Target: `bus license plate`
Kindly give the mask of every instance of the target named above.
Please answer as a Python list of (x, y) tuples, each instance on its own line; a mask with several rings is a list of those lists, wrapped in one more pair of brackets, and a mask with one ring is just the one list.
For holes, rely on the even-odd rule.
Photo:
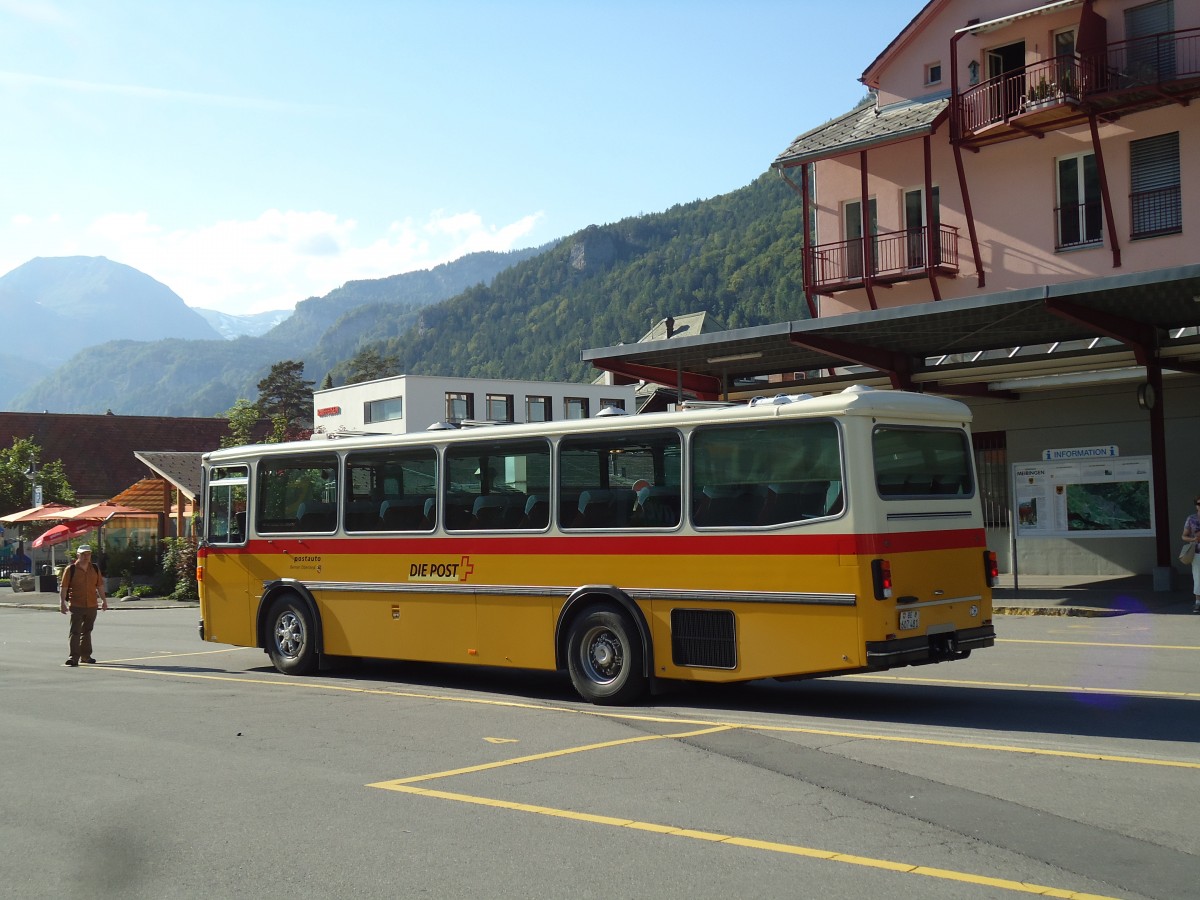
[(919, 610), (901, 610), (899, 614), (899, 626), (900, 630), (913, 630), (919, 627)]

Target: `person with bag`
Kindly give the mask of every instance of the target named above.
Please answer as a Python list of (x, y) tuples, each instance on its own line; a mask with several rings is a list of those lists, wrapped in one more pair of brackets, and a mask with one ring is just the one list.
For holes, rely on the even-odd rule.
[(60, 611), (65, 615), (70, 614), (69, 646), (71, 654), (65, 662), (65, 666), (78, 666), (80, 662), (93, 664), (91, 635), (98, 611), (108, 609), (103, 576), (99, 568), (92, 560), (91, 546), (85, 544), (78, 548), (76, 560), (69, 565), (64, 572), (60, 592)]
[(1194, 500), (1194, 511), (1186, 518), (1182, 538), (1185, 543), (1180, 553), (1180, 561), (1190, 565), (1192, 575), (1194, 600), (1193, 613), (1200, 613), (1200, 556), (1197, 552), (1197, 542), (1200, 538), (1200, 495)]

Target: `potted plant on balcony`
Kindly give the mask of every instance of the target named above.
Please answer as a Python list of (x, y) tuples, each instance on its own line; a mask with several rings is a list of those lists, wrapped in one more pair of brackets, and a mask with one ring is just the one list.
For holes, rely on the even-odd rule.
[(1077, 101), (1078, 98), (1072, 75), (1069, 71), (1063, 73), (1059, 78), (1057, 82), (1057, 87), (1058, 93), (1061, 99), (1069, 101)]

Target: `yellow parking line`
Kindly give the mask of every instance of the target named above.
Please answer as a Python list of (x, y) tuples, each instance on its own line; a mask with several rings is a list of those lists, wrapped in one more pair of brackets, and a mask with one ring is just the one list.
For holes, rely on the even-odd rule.
[(234, 647), (210, 650), (181, 653), (170, 653), (164, 652), (157, 655), (109, 660), (105, 660), (100, 664), (107, 665), (144, 661), (149, 660), (160, 661), (169, 659), (216, 654), (233, 652), (252, 648)]
[(1174, 691), (1158, 691), (1130, 688), (1123, 688), (1077, 685), (1059, 685), (1022, 682), (1005, 682), (876, 674), (854, 674), (841, 676), (848, 680), (882, 681), (886, 682), (978, 687), (1000, 689), (1025, 689), (1058, 692), (1100, 694), (1107, 695), (1196, 700), (1200, 698), (1200, 692)]
[(591, 824), (625, 828), (763, 851), (807, 857), (845, 864), (883, 869), (900, 873), (980, 885), (1021, 893), (1075, 900), (1119, 900), (1110, 897), (971, 873), (848, 854), (816, 848), (754, 839), (611, 816), (502, 800), (412, 786), (402, 780), (372, 784), (367, 786), (436, 799), (571, 820)]
[(1089, 641), (1064, 641), (1029, 639), (997, 638), (995, 643), (1044, 644), (1062, 646), (1079, 646), (1129, 648), (1155, 650), (1171, 650), (1200, 651), (1200, 646), (1194, 645), (1167, 645), (1132, 643)]
[(1029, 747), (954, 741), (795, 726), (745, 722), (725, 722), (621, 712), (603, 709), (589, 709), (546, 705), (520, 701), (510, 701), (378, 688), (364, 688), (292, 679), (281, 676), (277, 679), (125, 667), (109, 665), (87, 667), (91, 671), (103, 671), (249, 684), (305, 690), (316, 690), (410, 699), (429, 700), (590, 716), (609, 719), (691, 726), (716, 730), (739, 728), (759, 731), (834, 737), (878, 742), (921, 745), (1029, 755), (1200, 770), (1200, 762), (1120, 756)]
[(731, 725), (721, 725), (675, 734), (647, 735), (552, 751), (452, 770), (370, 785), (374, 787), (383, 787), (437, 779), (554, 758), (595, 750), (643, 742), (689, 737), (736, 729), (741, 726)]

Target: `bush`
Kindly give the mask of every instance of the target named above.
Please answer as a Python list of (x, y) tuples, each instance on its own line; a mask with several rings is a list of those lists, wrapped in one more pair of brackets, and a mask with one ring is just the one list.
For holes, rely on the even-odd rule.
[(190, 537), (164, 539), (162, 543), (164, 548), (162, 569), (165, 576), (173, 576), (174, 586), (169, 595), (172, 600), (198, 601), (198, 588), (196, 578), (197, 548), (195, 539)]
[(124, 548), (108, 553), (104, 565), (105, 575), (125, 578), (135, 576), (147, 576), (155, 574), (158, 568), (157, 555), (152, 548), (142, 547), (135, 542)]

